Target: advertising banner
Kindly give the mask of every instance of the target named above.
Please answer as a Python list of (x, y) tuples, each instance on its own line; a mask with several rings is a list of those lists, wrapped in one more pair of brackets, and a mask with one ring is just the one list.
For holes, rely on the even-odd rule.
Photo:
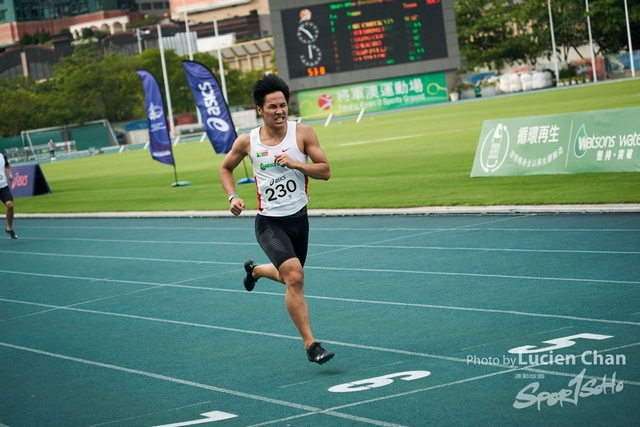
[(142, 80), (145, 97), (145, 107), (147, 114), (149, 132), (150, 150), (153, 159), (168, 165), (175, 165), (173, 156), (170, 136), (168, 131), (164, 105), (158, 83), (150, 72), (143, 70), (138, 70), (138, 74)]
[(26, 165), (12, 165), (13, 179), (9, 184), (11, 192), (14, 197), (30, 197), (36, 195), (51, 193), (50, 189), (39, 164), (28, 164)]
[(207, 135), (214, 149), (217, 154), (225, 154), (229, 152), (237, 136), (232, 119), (232, 118), (219, 85), (215, 77), (209, 69), (198, 62), (184, 60), (183, 65), (189, 84), (192, 93), (203, 120)]
[(445, 74), (443, 72), (364, 82), (360, 83), (298, 92), (298, 98), (300, 117), (317, 118), (328, 117), (331, 113), (340, 115), (349, 114), (356, 114), (365, 108), (367, 112), (386, 110), (401, 107), (409, 107), (448, 101), (448, 96)]
[(484, 121), (470, 177), (584, 173), (593, 172), (627, 172), (640, 171), (640, 107), (593, 111), (578, 113)]

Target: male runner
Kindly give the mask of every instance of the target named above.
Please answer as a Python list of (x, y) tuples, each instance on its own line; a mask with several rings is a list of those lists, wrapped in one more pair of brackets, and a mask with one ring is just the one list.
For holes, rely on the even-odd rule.
[(235, 192), (234, 169), (239, 166), (245, 156), (250, 156), (256, 181), (259, 211), (255, 221), (256, 238), (271, 263), (257, 266), (252, 260), (245, 261), (244, 287), (251, 292), (259, 278), (264, 277), (286, 284), (285, 305), (304, 342), (309, 361), (323, 364), (333, 357), (334, 353), (327, 351), (315, 340), (311, 331), (308, 308), (304, 295), (304, 274), (303, 267), (307, 256), (309, 227), (306, 206), (308, 202), (307, 184), (309, 178), (328, 180), (331, 174), (328, 161), (315, 133), (309, 126), (287, 121), (288, 113), (289, 89), (286, 83), (274, 74), (270, 73), (262, 76), (252, 90), (258, 114), (263, 118), (264, 125), (238, 137), (222, 163), (220, 170), (221, 183), (228, 197), (231, 214), (238, 216), (245, 208), (245, 203)]
[(0, 200), (6, 205), (6, 213), (7, 225), (6, 232), (13, 240), (18, 238), (12, 228), (14, 215), (14, 210), (13, 197), (9, 187), (9, 182), (13, 180), (13, 175), (11, 165), (1, 152), (0, 155), (0, 163), (4, 166), (0, 171)]

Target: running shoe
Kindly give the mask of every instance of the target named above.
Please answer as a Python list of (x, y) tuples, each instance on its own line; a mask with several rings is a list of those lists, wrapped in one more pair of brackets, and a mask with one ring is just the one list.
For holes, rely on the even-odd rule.
[(257, 265), (255, 264), (253, 260), (247, 260), (244, 264), (244, 268), (247, 273), (243, 281), (245, 289), (249, 292), (253, 290), (258, 279), (253, 278), (252, 274), (253, 270)]
[(13, 230), (9, 230), (7, 229), (5, 230), (7, 234), (9, 234), (12, 239), (16, 239), (18, 238), (14, 231)]
[(318, 342), (314, 342), (307, 350), (308, 361), (317, 363), (321, 365), (325, 363), (334, 357), (334, 353), (325, 350)]

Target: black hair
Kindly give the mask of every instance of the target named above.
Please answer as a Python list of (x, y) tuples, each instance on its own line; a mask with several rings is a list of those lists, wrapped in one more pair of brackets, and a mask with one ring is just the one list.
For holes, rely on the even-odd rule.
[(265, 73), (260, 78), (255, 84), (253, 88), (253, 97), (256, 105), (262, 107), (266, 96), (271, 93), (279, 91), (283, 93), (288, 104), (290, 94), (288, 86), (284, 80), (272, 73)]

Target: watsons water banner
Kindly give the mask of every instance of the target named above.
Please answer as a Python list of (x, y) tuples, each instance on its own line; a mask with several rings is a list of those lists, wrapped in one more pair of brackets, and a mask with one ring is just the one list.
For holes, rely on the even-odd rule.
[(150, 150), (152, 158), (162, 163), (175, 166), (172, 150), (171, 139), (167, 128), (167, 124), (164, 106), (158, 84), (155, 78), (147, 71), (139, 69), (138, 74), (142, 80), (143, 88), (145, 95), (145, 108), (147, 113), (150, 143)]
[(633, 172), (640, 171), (640, 106), (631, 108), (593, 111), (588, 112), (484, 121), (471, 173), (471, 177), (551, 174), (563, 174), (597, 172)]
[(217, 154), (225, 154), (229, 152), (237, 136), (229, 110), (219, 85), (215, 77), (208, 68), (198, 62), (190, 61), (183, 61), (183, 66), (188, 79), (189, 85), (202, 118), (207, 135), (214, 149)]

